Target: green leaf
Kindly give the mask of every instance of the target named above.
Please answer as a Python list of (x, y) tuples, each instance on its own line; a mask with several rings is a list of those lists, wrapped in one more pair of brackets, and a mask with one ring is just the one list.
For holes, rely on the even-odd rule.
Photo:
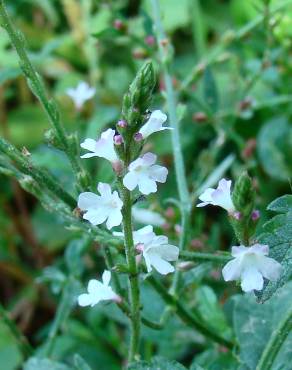
[(213, 74), (210, 68), (205, 69), (204, 78), (204, 98), (207, 104), (210, 108), (212, 112), (216, 112), (218, 110), (219, 102), (218, 92), (216, 82), (214, 78)]
[(261, 164), (267, 173), (272, 177), (278, 180), (286, 181), (291, 175), (292, 167), (290, 158), (292, 154), (291, 150), (292, 134), (291, 126), (284, 117), (277, 117), (279, 118), (274, 118), (266, 123), (259, 132), (257, 143), (258, 153)]
[(292, 209), (292, 195), (290, 194), (286, 194), (288, 195), (285, 195), (276, 199), (271, 203), (269, 205), (267, 208), (269, 210), (281, 213), (285, 213)]
[(260, 302), (264, 302), (271, 298), (273, 294), (291, 278), (292, 274), (292, 230), (291, 226), (292, 222), (292, 216), (291, 195), (285, 195), (273, 201), (267, 208), (280, 212), (287, 212), (276, 216), (266, 223), (263, 227), (263, 233), (257, 238), (259, 243), (268, 245), (270, 249), (269, 256), (282, 264), (282, 274), (277, 282), (266, 281), (263, 291), (256, 294)]
[(86, 362), (79, 354), (75, 354), (74, 357), (74, 361), (75, 369), (78, 370), (91, 370), (90, 366), (86, 363)]
[[(243, 363), (251, 370), (255, 369), (263, 351), (272, 333), (277, 327), (281, 319), (286, 313), (292, 305), (292, 284), (289, 283), (282, 289), (268, 302), (263, 305), (259, 305), (253, 295), (248, 295), (236, 296), (231, 299), (235, 301), (233, 317), (234, 327), (240, 350), (239, 356)], [(285, 340), (272, 368), (274, 370), (287, 369), (288, 360), (291, 355), (292, 341), (292, 336), (290, 332), (290, 336)]]
[(202, 318), (209, 322), (211, 327), (212, 327), (218, 332), (222, 333), (223, 336), (229, 338), (231, 337), (231, 330), (227, 323), (225, 316), (219, 304), (215, 293), (210, 287), (206, 286), (201, 286), (196, 290), (195, 297), (197, 301), (197, 308), (202, 316)]
[(141, 361), (133, 363), (129, 365), (128, 370), (159, 370), (157, 369), (166, 370), (186, 370), (186, 368), (182, 365), (175, 361), (170, 361), (161, 357), (154, 357), (151, 362)]
[(24, 366), (23, 370), (72, 370), (72, 368), (67, 366), (67, 365), (48, 359), (42, 359), (35, 357), (31, 357), (24, 365)]
[(0, 322), (0, 363), (5, 365), (5, 370), (14, 370), (18, 369), (22, 361), (22, 355), (17, 343), (16, 339), (12, 335), (10, 329), (6, 326), (2, 320)]

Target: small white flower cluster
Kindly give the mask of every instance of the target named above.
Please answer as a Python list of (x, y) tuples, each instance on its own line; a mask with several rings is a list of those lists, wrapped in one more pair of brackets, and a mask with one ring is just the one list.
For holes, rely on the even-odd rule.
[[(98, 225), (105, 222), (108, 229), (118, 226), (122, 223), (122, 211), (123, 203), (117, 191), (112, 192), (111, 185), (99, 182), (97, 188), (100, 195), (90, 192), (85, 192), (80, 194), (78, 200), (78, 206), (83, 213), (83, 218), (87, 220), (94, 225)], [(152, 267), (158, 272), (163, 275), (173, 272), (174, 268), (169, 262), (178, 260), (179, 248), (168, 243), (168, 238), (165, 236), (157, 236), (153, 231), (153, 227), (149, 225), (133, 233), (134, 242), (137, 253), (136, 259), (139, 261), (143, 255), (148, 272), (152, 272)], [(139, 191), (144, 195), (157, 192), (157, 182), (161, 183), (165, 183), (168, 173), (167, 168), (156, 164), (157, 158), (155, 154), (149, 152), (134, 160), (128, 167), (126, 174), (123, 179), (123, 183), (126, 188), (131, 191), (138, 187)], [(119, 159), (115, 149), (115, 144), (119, 143), (120, 138), (113, 129), (107, 129), (98, 140), (87, 138), (80, 146), (89, 152), (84, 154), (80, 158), (102, 157), (111, 162), (114, 168), (119, 168)], [(90, 280), (88, 286), (88, 294), (83, 294), (79, 296), (78, 301), (80, 306), (94, 305), (103, 300), (113, 300), (118, 301), (119, 297), (115, 294), (109, 285), (110, 277), (110, 271), (105, 271), (102, 278), (103, 283), (96, 280)], [(149, 137), (152, 133), (162, 131), (170, 128), (162, 126), (168, 117), (159, 110), (155, 110), (150, 116), (146, 123), (142, 126), (138, 133), (144, 140)], [(123, 237), (123, 233), (118, 232), (114, 232), (113, 235)]]
[(89, 100), (94, 96), (96, 92), (95, 88), (89, 86), (87, 82), (82, 81), (75, 87), (77, 88), (69, 88), (66, 90), (66, 94), (73, 100), (76, 110), (79, 111), (81, 110), (85, 102)]
[[(222, 270), (223, 277), (225, 281), (240, 280), (242, 291), (249, 292), (256, 290), (262, 290), (264, 281), (263, 278), (273, 281), (279, 280), (282, 268), (281, 264), (272, 258), (268, 257), (269, 251), (269, 246), (258, 244), (254, 244), (254, 245), (247, 247), (243, 245), (232, 247), (232, 255), (234, 259), (228, 262)], [(231, 198), (231, 181), (227, 181), (226, 179), (220, 179), (217, 189), (207, 188), (199, 198), (202, 202), (197, 205), (197, 207), (201, 207), (209, 205), (219, 206), (223, 208), (230, 214), (236, 215), (236, 210)]]

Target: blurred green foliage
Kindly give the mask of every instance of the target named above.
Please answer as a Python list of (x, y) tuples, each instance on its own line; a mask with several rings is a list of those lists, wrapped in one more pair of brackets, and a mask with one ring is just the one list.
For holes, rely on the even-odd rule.
[[(272, 214), (265, 209), (273, 199), (291, 191), (292, 135), (291, 125), (292, 77), (291, 53), (292, 1), (236, 0), (217, 1), (213, 0), (160, 0), (164, 26), (173, 45), (174, 61), (172, 66), (173, 82), (180, 104), (177, 108), (189, 186), (194, 203), (203, 190), (224, 176), (235, 180), (246, 169), (251, 176), (256, 193), (255, 205), (262, 212), (258, 228), (259, 240), (272, 245), (272, 251), (288, 264), (291, 259), (291, 207), (270, 205), (270, 210), (280, 212), (261, 231), (261, 226)], [(21, 366), (26, 370), (113, 370), (121, 368), (127, 351), (126, 344), (128, 337), (127, 320), (115, 306), (106, 304), (90, 309), (75, 309), (75, 297), (89, 278), (98, 275), (104, 268), (102, 247), (88, 240), (72, 227), (65, 227), (61, 214), (48, 212), (32, 195), (26, 192), (3, 170), (5, 159), (0, 156), (0, 253), (1, 301), (36, 350), (35, 356), (25, 363), (20, 345), (7, 326), (0, 322), (0, 364), (5, 364), (5, 370), (16, 370)], [(107, 0), (15, 0), (5, 2), (15, 24), (24, 34), (29, 55), (53, 97), (57, 100), (65, 126), (69, 132), (77, 131), (80, 139), (97, 137), (104, 128), (112, 126), (120, 117), (122, 97), (139, 68), (147, 57), (154, 60), (158, 80), (152, 108), (163, 108), (164, 81), (158, 72), (157, 45), (151, 38), (153, 33), (150, 1)], [(212, 344), (173, 315), (159, 332), (143, 326), (141, 351), (144, 362), (129, 369), (173, 369), (212, 370), (255, 369), (264, 347), (277, 323), (277, 319), (291, 303), (291, 282), (264, 305), (258, 305), (253, 297), (242, 297), (235, 286), (223, 284), (219, 269), (208, 262), (195, 266), (184, 274), (182, 292), (191, 307), (196, 307), (215, 330), (227, 337), (236, 336), (239, 348), (238, 354)], [(46, 116), (27, 86), (18, 63), (18, 58), (2, 28), (0, 34), (0, 134), (21, 149), (26, 148), (36, 164), (54, 174), (65, 189), (76, 198), (73, 175), (67, 158), (58, 150), (45, 143), (44, 134), (50, 128)], [(170, 138), (159, 134), (146, 144), (170, 170), (169, 178), (156, 195), (141, 202), (143, 206), (160, 213), (166, 220), (164, 231), (176, 244), (179, 213), (169, 198), (177, 198)], [(235, 240), (221, 210), (212, 208), (202, 211), (193, 210), (190, 250), (208, 252), (228, 250)], [(75, 87), (80, 80), (85, 80), (98, 89), (95, 98), (87, 103), (81, 112), (77, 112), (66, 92), (67, 87)], [(142, 286), (142, 303), (146, 317), (158, 321), (164, 306), (163, 300), (144, 282)], [(102, 161), (81, 162), (90, 171), (93, 182), (113, 180), (109, 165)], [(274, 369), (289, 369), (290, 334), (277, 358)], [(265, 300), (277, 289), (270, 283), (260, 299)], [(280, 286), (291, 278), (291, 269), (287, 272)], [(55, 337), (52, 345), (46, 340), (50, 332)]]

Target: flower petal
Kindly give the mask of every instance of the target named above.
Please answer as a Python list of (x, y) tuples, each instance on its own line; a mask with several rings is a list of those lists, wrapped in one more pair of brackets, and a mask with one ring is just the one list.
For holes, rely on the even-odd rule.
[(118, 209), (113, 209), (109, 214), (106, 224), (107, 228), (110, 229), (115, 226), (119, 226), (121, 224), (122, 220), (122, 214), (120, 210)]
[(101, 207), (97, 209), (90, 209), (83, 215), (83, 219), (88, 220), (91, 224), (96, 226), (97, 225), (101, 224), (105, 221), (108, 216), (109, 215), (105, 212), (104, 207)]
[(281, 274), (282, 270), (282, 265), (278, 262), (272, 258), (268, 257), (263, 257), (258, 265), (259, 270), (264, 277), (269, 280), (273, 281), (277, 281), (279, 278)]
[(131, 191), (138, 185), (138, 179), (135, 173), (131, 172), (128, 172), (123, 179), (123, 183), (126, 188)]
[(263, 286), (263, 279), (262, 275), (254, 266), (250, 266), (250, 267), (245, 268), (241, 276), (241, 284), (242, 290), (246, 292), (250, 292), (254, 290), (262, 290)]
[(97, 141), (93, 139), (89, 138), (86, 138), (88, 139), (84, 139), (86, 140), (79, 145), (82, 147), (82, 148), (92, 152), (95, 152), (96, 146)]
[(149, 259), (151, 264), (160, 274), (165, 275), (169, 273), (174, 272), (175, 269), (174, 268), (170, 263), (162, 259), (159, 255), (153, 253), (147, 253)]
[(241, 260), (237, 258), (235, 258), (227, 263), (224, 267), (222, 271), (222, 274), (225, 281), (229, 281), (236, 280), (240, 279), (242, 267), (241, 269)]
[[(145, 176), (144, 176), (140, 179), (139, 180), (138, 184), (139, 190), (140, 192), (145, 195), (149, 195), (151, 193), (155, 193), (157, 190), (157, 186), (155, 181)], [(130, 188), (129, 190), (131, 190)]]
[(143, 162), (144, 167), (145, 166), (149, 166), (153, 165), (156, 161), (157, 160), (157, 156), (154, 154), (150, 152), (148, 152), (144, 154), (141, 158)]
[(78, 296), (78, 304), (83, 307), (88, 306), (92, 304), (92, 298), (90, 294), (82, 294)]
[(159, 165), (152, 165), (149, 170), (149, 174), (151, 178), (158, 182), (163, 183), (165, 183), (167, 178), (168, 172), (167, 168)]
[(158, 255), (163, 259), (169, 261), (175, 261), (178, 259), (179, 253), (179, 248), (173, 245), (165, 244), (163, 245), (161, 245), (154, 248), (151, 248), (151, 252), (149, 253), (153, 254), (154, 253)]
[(258, 255), (263, 256), (267, 256), (269, 253), (269, 246), (267, 245), (257, 244), (255, 244), (250, 247), (250, 251), (257, 254)]
[(108, 286), (110, 282), (111, 278), (111, 272), (109, 270), (105, 270), (102, 275), (102, 280), (104, 285)]
[(82, 210), (84, 211), (89, 209), (97, 207), (100, 203), (100, 197), (97, 195), (91, 192), (83, 192), (85, 193), (81, 193), (78, 198), (78, 207)]
[(103, 286), (101, 282), (95, 279), (90, 279), (92, 280), (89, 280), (87, 289), (89, 294), (94, 295), (100, 290)]
[(97, 188), (102, 197), (107, 199), (111, 197), (111, 188), (109, 184), (105, 183), (99, 182)]

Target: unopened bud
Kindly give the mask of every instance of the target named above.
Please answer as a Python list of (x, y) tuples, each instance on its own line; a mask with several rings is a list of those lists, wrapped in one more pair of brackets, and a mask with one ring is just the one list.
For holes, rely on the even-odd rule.
[(199, 122), (199, 123), (206, 122), (208, 118), (206, 114), (203, 112), (196, 112), (198, 113), (194, 113), (192, 117), (194, 121)]
[(138, 59), (143, 59), (147, 57), (147, 51), (145, 49), (141, 48), (135, 48), (132, 52), (133, 58)]
[(123, 300), (122, 297), (121, 297), (118, 295), (116, 295), (112, 300), (116, 303), (118, 304), (122, 303)]
[(137, 142), (141, 142), (143, 139), (143, 137), (141, 133), (139, 132), (138, 132), (134, 134), (134, 140)]
[(113, 169), (117, 175), (118, 176), (120, 176), (122, 174), (123, 168), (123, 164), (119, 159), (118, 161), (112, 162), (112, 165)]
[(114, 144), (117, 145), (121, 145), (123, 142), (123, 137), (120, 135), (115, 135), (114, 138)]
[(173, 207), (168, 207), (165, 212), (165, 216), (168, 218), (174, 218), (175, 214)]
[(160, 42), (161, 45), (165, 47), (166, 46), (169, 44), (169, 41), (166, 37), (164, 40), (163, 38)]
[(140, 243), (138, 243), (135, 248), (138, 252), (143, 252), (144, 248), (144, 244)]
[(121, 31), (125, 30), (126, 28), (126, 26), (124, 22), (120, 19), (115, 19), (113, 23), (113, 26), (116, 30)]
[(120, 120), (117, 122), (117, 126), (119, 126), (121, 128), (126, 128), (128, 125), (126, 121), (124, 120)]
[(149, 35), (145, 37), (145, 43), (149, 46), (153, 46), (155, 43), (155, 37), (153, 35)]
[(260, 211), (258, 210), (253, 210), (251, 216), (251, 217), (253, 221), (257, 221), (260, 217)]
[(231, 215), (234, 219), (239, 220), (243, 217), (242, 216), (240, 212), (238, 211), (233, 211), (235, 212), (231, 213)]

